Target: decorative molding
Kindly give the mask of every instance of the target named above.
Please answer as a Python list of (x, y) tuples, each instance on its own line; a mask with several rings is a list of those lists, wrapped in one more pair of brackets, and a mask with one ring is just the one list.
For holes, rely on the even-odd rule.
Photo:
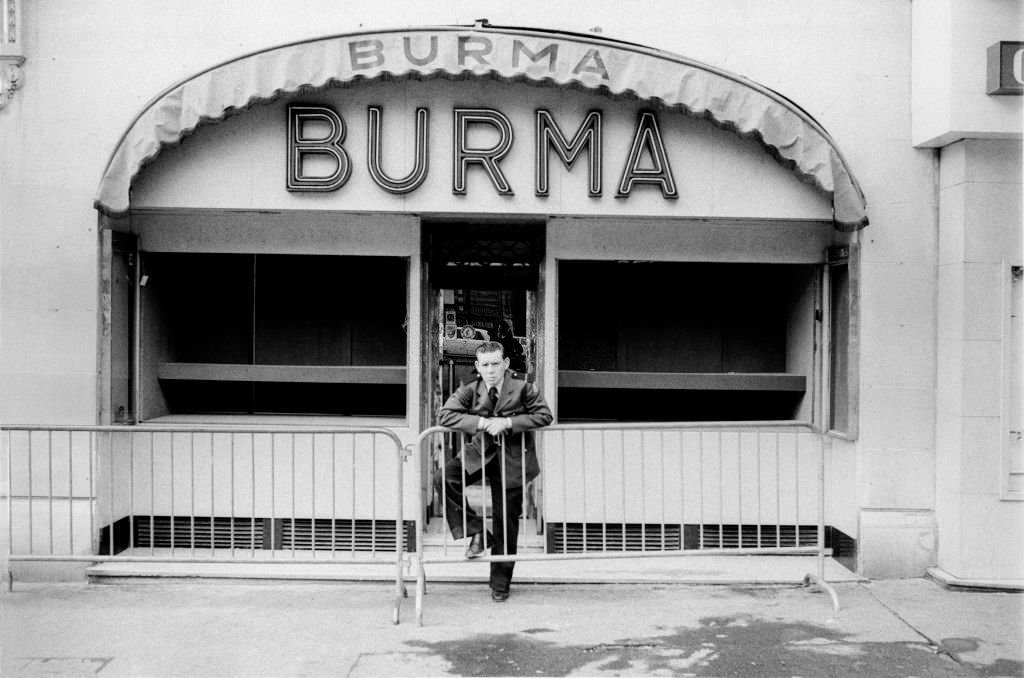
[(21, 34), (21, 0), (0, 0), (0, 110), (13, 98), (15, 91), (21, 87), (23, 80), (22, 69), (25, 59), (20, 38)]
[(0, 55), (0, 109), (4, 108), (9, 101), (13, 98), (15, 91), (21, 87), (22, 81), (22, 71), (21, 67), (25, 60), (24, 56), (4, 55)]

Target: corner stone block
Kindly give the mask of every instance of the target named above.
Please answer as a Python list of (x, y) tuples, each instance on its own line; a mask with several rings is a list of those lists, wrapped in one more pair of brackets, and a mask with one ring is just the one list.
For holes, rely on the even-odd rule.
[(935, 564), (937, 539), (935, 517), (932, 511), (861, 510), (860, 521), (859, 573), (865, 576), (878, 579), (919, 577), (924, 575), (927, 569)]

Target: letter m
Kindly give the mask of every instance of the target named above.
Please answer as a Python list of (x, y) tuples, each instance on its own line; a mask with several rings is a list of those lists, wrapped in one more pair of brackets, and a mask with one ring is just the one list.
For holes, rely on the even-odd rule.
[(582, 152), (586, 148), (588, 152), (588, 196), (593, 197), (600, 197), (602, 193), (602, 115), (601, 111), (590, 111), (576, 132), (571, 142), (568, 141), (548, 110), (538, 109), (536, 113), (536, 138), (535, 195), (543, 197), (549, 196), (549, 151), (554, 150), (566, 168), (571, 169)]

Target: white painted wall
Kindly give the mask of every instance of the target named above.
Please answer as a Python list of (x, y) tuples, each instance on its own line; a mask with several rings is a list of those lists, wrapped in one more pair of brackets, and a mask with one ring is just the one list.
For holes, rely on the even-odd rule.
[(1010, 266), (1022, 264), (1022, 200), (1021, 146), (1019, 142), (977, 140), (954, 143), (942, 150), (939, 286), (937, 432), (937, 516), (941, 538), (937, 564), (953, 576), (971, 579), (1024, 579), (1024, 549), (1020, 548), (1024, 527), (1024, 495), (1006, 492), (1009, 469), (1021, 467), (1019, 448), (1012, 449), (1009, 379), (1014, 352), (1020, 353), (1019, 337), (1014, 340), (1006, 331), (1011, 315), (1022, 310), (1008, 308), (1008, 286), (1024, 284), (1012, 281)]
[(1022, 96), (987, 95), (987, 48), (998, 41), (1024, 41), (1024, 6), (1019, 2), (1000, 0), (915, 0), (911, 3), (913, 11), (913, 87), (912, 96), (914, 145), (925, 147), (940, 147), (963, 138), (1022, 138)]
[[(262, 0), (226, 0), (201, 6), (145, 1), (101, 0), (87, 4), (26, 2), (23, 33), (27, 56), (23, 87), (0, 113), (0, 218), (0, 321), (0, 420), (92, 423), (96, 414), (97, 323), (97, 239), (92, 197), (108, 156), (122, 132), (148, 100), (173, 83), (227, 59), (276, 44), (365, 28), (463, 23), (485, 16), (495, 25), (522, 25), (580, 31), (600, 26), (604, 35), (675, 52), (749, 76), (795, 100), (831, 132), (865, 190), (872, 224), (861, 234), (860, 441), (842, 450), (856, 457), (856, 506), (885, 516), (920, 511), (929, 519), (935, 506), (936, 269), (937, 241), (934, 161), (929, 152), (914, 149), (911, 121), (911, 3), (882, 0), (787, 0), (781, 3), (660, 0), (627, 5), (611, 0), (576, 5), (525, 0), (514, 5), (494, 0), (421, 3), (391, 0), (342, 6), (331, 0), (308, 0), (300, 9)], [(862, 549), (875, 553), (919, 539), (916, 530), (863, 531)]]

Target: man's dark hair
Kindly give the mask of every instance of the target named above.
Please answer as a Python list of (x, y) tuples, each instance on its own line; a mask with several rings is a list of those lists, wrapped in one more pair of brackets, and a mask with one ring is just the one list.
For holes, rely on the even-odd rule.
[(492, 341), (486, 341), (478, 346), (475, 351), (477, 356), (484, 353), (500, 352), (504, 358), (504, 347), (500, 342)]

